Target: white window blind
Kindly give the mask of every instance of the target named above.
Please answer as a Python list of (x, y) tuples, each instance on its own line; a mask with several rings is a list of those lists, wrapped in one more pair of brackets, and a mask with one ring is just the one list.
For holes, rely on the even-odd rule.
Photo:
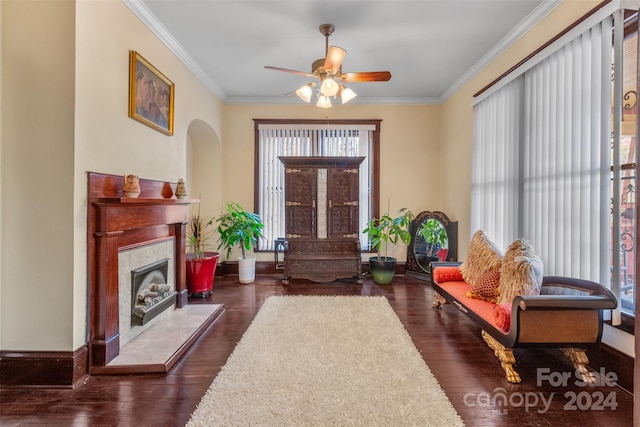
[(554, 44), (552, 53), (543, 51), (543, 57), (534, 57), (531, 64), (524, 64), (517, 75), (508, 77), (509, 82), (476, 100), (474, 111), (474, 136), (472, 180), (471, 233), (483, 228), (498, 245), (504, 248), (518, 237), (529, 239), (544, 263), (544, 274), (569, 276), (589, 279), (612, 287), (616, 293), (616, 283), (611, 281), (611, 254), (610, 197), (612, 82), (612, 50), (614, 45), (613, 16), (617, 16), (616, 26), (622, 27), (622, 10), (589, 21), (593, 24), (561, 46)]
[(519, 215), (519, 196), (521, 189), (520, 145), (519, 144), (521, 128), (520, 120), (523, 84), (523, 78), (513, 81), (475, 107), (471, 203), (471, 230), (483, 229), (499, 246), (504, 247), (517, 238), (520, 224)]
[[(274, 239), (285, 236), (284, 194), (284, 168), (279, 156), (325, 156), (348, 157), (364, 156), (365, 159), (360, 166), (360, 180), (359, 221), (361, 226), (369, 219), (369, 182), (371, 166), (370, 148), (372, 140), (372, 133), (376, 127), (372, 125), (300, 125), (258, 124), (259, 152), (259, 213), (265, 225), (263, 233), (266, 238), (259, 241), (259, 250), (273, 250)], [(361, 246), (365, 248), (368, 243), (365, 235), (360, 234)]]
[(602, 283), (609, 283), (609, 214), (611, 107), (612, 20), (610, 16), (552, 55), (525, 74), (525, 91), (524, 102), (525, 132), (523, 151), (523, 219), (521, 234), (528, 237), (544, 259), (547, 274), (587, 278)]

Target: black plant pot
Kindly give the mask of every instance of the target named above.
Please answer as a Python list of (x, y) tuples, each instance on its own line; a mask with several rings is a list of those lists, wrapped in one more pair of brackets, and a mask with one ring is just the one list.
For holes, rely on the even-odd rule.
[(389, 284), (392, 280), (394, 276), (397, 260), (392, 257), (379, 257), (369, 257), (369, 263), (370, 271), (372, 275), (373, 279), (376, 284)]

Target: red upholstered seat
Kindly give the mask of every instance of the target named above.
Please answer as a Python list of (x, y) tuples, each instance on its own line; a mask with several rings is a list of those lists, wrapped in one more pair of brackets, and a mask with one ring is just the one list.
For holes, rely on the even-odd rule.
[(506, 335), (506, 333), (496, 324), (494, 314), (494, 303), (478, 299), (470, 298), (466, 296), (467, 291), (473, 289), (470, 285), (463, 281), (454, 281), (439, 284), (450, 294), (457, 300), (472, 311)]

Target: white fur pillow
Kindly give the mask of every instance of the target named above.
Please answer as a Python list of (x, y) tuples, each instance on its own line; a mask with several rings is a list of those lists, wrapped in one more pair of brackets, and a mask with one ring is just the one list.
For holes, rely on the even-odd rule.
[(498, 303), (511, 303), (518, 295), (536, 295), (540, 294), (543, 274), (543, 265), (542, 261), (538, 256), (529, 242), (524, 239), (518, 239), (509, 246), (505, 254), (501, 268)]

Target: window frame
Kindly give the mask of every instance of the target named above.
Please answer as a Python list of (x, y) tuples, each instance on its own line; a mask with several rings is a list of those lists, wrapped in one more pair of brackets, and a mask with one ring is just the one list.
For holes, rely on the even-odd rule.
[[(254, 207), (257, 213), (260, 214), (259, 210), (260, 202), (260, 169), (261, 165), (260, 158), (260, 146), (259, 127), (264, 124), (275, 125), (350, 125), (373, 125), (375, 129), (373, 130), (371, 144), (373, 158), (371, 164), (370, 178), (371, 190), (370, 197), (371, 217), (379, 218), (380, 194), (380, 137), (381, 119), (334, 119), (330, 120), (316, 119), (253, 119), (254, 123)], [(370, 248), (363, 248), (362, 252), (366, 253), (370, 252)], [(258, 252), (271, 252), (268, 250), (258, 250)]]

